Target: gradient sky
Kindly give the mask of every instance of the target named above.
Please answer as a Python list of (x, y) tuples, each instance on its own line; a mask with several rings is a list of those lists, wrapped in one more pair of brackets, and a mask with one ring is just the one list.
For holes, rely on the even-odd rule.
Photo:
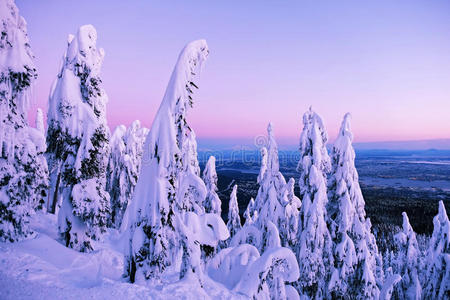
[(204, 37), (209, 44), (210, 56), (201, 75), (194, 109), (190, 113), (189, 118), (198, 138), (242, 139), (264, 134), (269, 121), (273, 122), (277, 138), (282, 142), (297, 143), (301, 128), (301, 115), (311, 105), (323, 117), (330, 136), (334, 140), (342, 117), (347, 110), (353, 114), (353, 128), (356, 141), (417, 140), (423, 139), (450, 138), (450, 1), (383, 0), (371, 1), (104, 1), (16, 0), (18, 7), (28, 24), (28, 31), (39, 74), (35, 89), (33, 108), (41, 107), (46, 110), (50, 86), (56, 75), (69, 33), (75, 33), (80, 25), (93, 23), (98, 33), (98, 46), (105, 49), (106, 55), (102, 72), (104, 85), (109, 98), (107, 111), (109, 124), (112, 129), (119, 124), (129, 125), (135, 118), (150, 126), (161, 100), (179, 52), (187, 42)]

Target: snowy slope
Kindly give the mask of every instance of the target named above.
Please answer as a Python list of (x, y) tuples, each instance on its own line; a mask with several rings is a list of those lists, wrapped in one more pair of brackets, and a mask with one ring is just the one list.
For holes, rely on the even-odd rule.
[(123, 255), (120, 248), (121, 242), (117, 231), (113, 230), (108, 233), (103, 243), (96, 244), (96, 251), (89, 253), (81, 253), (65, 247), (57, 239), (58, 235), (55, 215), (39, 213), (32, 220), (31, 226), (37, 233), (36, 238), (16, 243), (0, 243), (0, 299), (124, 299), (240, 299), (245, 297), (234, 294), (223, 286), (206, 277), (203, 290), (197, 284), (186, 280), (178, 281), (178, 274), (166, 277), (160, 286), (147, 286), (136, 284), (131, 284), (122, 279), (123, 267)]

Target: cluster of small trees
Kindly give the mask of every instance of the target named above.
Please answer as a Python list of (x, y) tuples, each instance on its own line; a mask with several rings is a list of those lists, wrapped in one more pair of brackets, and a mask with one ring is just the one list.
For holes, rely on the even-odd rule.
[(48, 128), (45, 134), (42, 111), (38, 111), (36, 128), (29, 127), (26, 120), (31, 84), (37, 75), (27, 37), (25, 24), (12, 0), (1, 0), (2, 35), (0, 49), (0, 237), (4, 241), (17, 241), (32, 234), (28, 224), (30, 215), (37, 209), (46, 209), (51, 213), (57, 213), (59, 231), (66, 246), (81, 251), (91, 251), (108, 227), (119, 229), (125, 240), (125, 276), (131, 282), (162, 281), (165, 274), (179, 273), (179, 278), (203, 286), (206, 274), (235, 292), (254, 298), (294, 299), (299, 297), (317, 299), (327, 298), (386, 299), (392, 296), (399, 299), (443, 299), (450, 294), (450, 223), (442, 201), (434, 221), (434, 231), (425, 254), (419, 249), (416, 236), (404, 212), (402, 231), (395, 235), (395, 251), (381, 255), (364, 208), (365, 204), (358, 181), (349, 113), (345, 115), (337, 138), (329, 155), (326, 147), (328, 138), (322, 119), (311, 108), (303, 115), (303, 130), (300, 136), (300, 160), (298, 164), (300, 197), (294, 194), (295, 179), (291, 178), (287, 181), (279, 170), (278, 151), (272, 124), (268, 126), (268, 144), (261, 149), (261, 168), (257, 181), (259, 188), (255, 199), (249, 202), (242, 226), (237, 199), (237, 186), (233, 187), (230, 199), (227, 224), (220, 218), (221, 202), (217, 193), (217, 177), (214, 157), (210, 157), (202, 174), (198, 163), (196, 137), (187, 120), (187, 111), (193, 106), (197, 76), (210, 51), (204, 39), (189, 43), (180, 54), (161, 104), (150, 131), (142, 127), (137, 120), (128, 128), (119, 125), (111, 136), (106, 121), (107, 98), (99, 75), (105, 51), (96, 47), (97, 33), (92, 25), (81, 26), (76, 36), (70, 35), (59, 73), (51, 90), (47, 118)]

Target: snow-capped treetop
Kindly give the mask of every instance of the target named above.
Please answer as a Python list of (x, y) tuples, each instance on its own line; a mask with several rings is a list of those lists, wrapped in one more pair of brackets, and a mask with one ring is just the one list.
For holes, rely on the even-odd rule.
[(44, 135), (45, 135), (45, 130), (43, 117), (43, 113), (41, 108), (39, 108), (37, 109), (36, 118), (36, 129), (41, 133)]
[(303, 116), (303, 123), (304, 127), (300, 136), (300, 145), (299, 149), (300, 153), (300, 159), (297, 167), (297, 171), (300, 172), (299, 184), (300, 190), (300, 195), (303, 203), (302, 210), (306, 212), (308, 210), (312, 200), (308, 197), (304, 198), (305, 194), (309, 194), (313, 191), (318, 189), (321, 183), (321, 178), (326, 179), (327, 175), (331, 167), (331, 162), (326, 147), (328, 136), (324, 127), (321, 117), (313, 111), (311, 107)]
[(268, 171), (272, 174), (277, 174), (279, 171), (278, 149), (278, 148), (275, 140), (273, 131), (273, 127), (272, 123), (269, 123), (268, 126), (267, 130), (268, 134), (268, 145), (267, 150), (268, 154), (267, 161), (267, 167)]
[(210, 156), (205, 166), (203, 173), (203, 180), (205, 183), (207, 190), (207, 195), (205, 199), (204, 208), (205, 208), (205, 212), (210, 213), (221, 214), (221, 201), (217, 194), (217, 183), (218, 179), (215, 166), (215, 162), (216, 160), (214, 156)]
[[(15, 112), (19, 115), (24, 117), (21, 125), (26, 125), (27, 114), (30, 104), (30, 87), (37, 76), (37, 72), (33, 61), (34, 57), (29, 42), (27, 34), (27, 24), (23, 17), (19, 15), (19, 11), (13, 0), (0, 0), (0, 19), (1, 23), (0, 28), (1, 32), (0, 47), (0, 76), (1, 74), (0, 84), (4, 84), (10, 98), (14, 100), (15, 104)], [(12, 81), (7, 84), (6, 80)]]
[(215, 164), (216, 160), (214, 156), (210, 156), (205, 166), (203, 173), (203, 179), (207, 188), (210, 189), (214, 186), (218, 185), (217, 184), (218, 177), (217, 176)]
[(260, 172), (257, 178), (257, 183), (259, 183), (260, 184), (264, 177), (265, 173), (267, 169), (268, 161), (268, 152), (266, 147), (262, 147), (260, 150), (261, 154), (261, 165)]
[(442, 253), (450, 253), (450, 224), (449, 219), (442, 199), (439, 203), (438, 213), (433, 219), (433, 225), (434, 227), (432, 236), (429, 245), (428, 254), (427, 254), (430, 264)]
[[(310, 164), (314, 165), (317, 169), (323, 173), (329, 172), (331, 166), (329, 157), (326, 149), (326, 145), (328, 140), (328, 136), (321, 117), (313, 111), (311, 107), (303, 116), (303, 122), (304, 128), (300, 137), (300, 152), (302, 156), (297, 168), (299, 172), (304, 169), (308, 168)], [(304, 160), (305, 156), (308, 156), (313, 155), (305, 161)]]
[[(194, 80), (209, 52), (206, 41), (198, 40), (188, 44), (182, 51), (172, 74), (160, 107), (155, 117), (150, 131), (147, 136), (144, 146), (143, 162), (140, 179), (136, 187), (134, 200), (129, 208), (131, 214), (128, 219), (139, 223), (138, 215), (147, 216), (152, 222), (158, 222), (159, 210), (169, 211), (169, 199), (162, 194), (156, 194), (154, 186), (147, 181), (151, 178), (167, 173), (168, 169), (180, 168), (181, 152), (188, 137), (189, 127), (186, 122), (187, 109), (193, 105), (192, 95), (192, 88), (196, 87)], [(177, 174), (168, 174), (172, 177)]]
[(2, 32), (2, 37), (0, 41), (0, 72), (10, 71), (16, 73), (26, 73), (31, 70), (35, 70), (35, 66), (33, 60), (34, 56), (31, 51), (27, 34), (27, 24), (24, 18), (20, 16), (19, 11), (13, 0), (0, 0), (0, 18), (2, 22), (1, 30)]
[(110, 138), (110, 142), (111, 152), (113, 154), (119, 153), (125, 151), (125, 144), (123, 139), (127, 129), (124, 125), (118, 125), (115, 129), (113, 133)]
[(57, 79), (52, 87), (49, 100), (48, 120), (50, 128), (52, 122), (57, 122), (64, 132), (66, 129), (70, 135), (74, 137), (80, 137), (87, 132), (94, 130), (95, 124), (106, 124), (106, 104), (108, 100), (107, 96), (101, 85), (100, 71), (105, 53), (102, 48), (97, 49), (96, 45), (97, 35), (95, 28), (91, 25), (85, 25), (80, 27), (76, 36), (69, 35), (68, 42), (68, 47), (63, 57), (60, 72)]
[(141, 158), (143, 150), (143, 146), (145, 141), (146, 136), (149, 132), (149, 128), (141, 127), (141, 123), (139, 120), (135, 120), (127, 129), (124, 135), (123, 139), (126, 145), (127, 150), (127, 154), (134, 158)]
[(402, 214), (403, 219), (402, 230), (394, 236), (398, 246), (402, 245), (406, 251), (403, 263), (408, 267), (412, 267), (416, 265), (419, 254), (420, 254), (415, 232), (410, 225), (408, 216), (405, 211)]
[[(179, 152), (188, 134), (189, 126), (173, 126), (184, 123), (187, 109), (193, 105), (193, 101), (189, 91), (196, 87), (194, 80), (202, 65), (209, 53), (208, 47), (205, 40), (198, 40), (188, 44), (183, 50), (179, 56), (178, 61), (170, 79), (167, 89), (147, 139), (145, 148), (149, 153), (145, 157), (157, 157), (161, 160), (160, 168), (166, 168), (171, 157)], [(155, 149), (155, 145), (164, 150), (161, 154)]]
[(250, 225), (254, 222), (253, 218), (254, 212), (254, 208), (255, 202), (253, 198), (251, 198), (244, 213), (245, 223), (245, 225)]
[(424, 299), (447, 299), (446, 294), (447, 296), (450, 289), (449, 283), (450, 257), (450, 222), (442, 199), (439, 203), (438, 213), (433, 220), (433, 227), (434, 227), (432, 236), (429, 242), (429, 247), (427, 253), (427, 264), (426, 281), (424, 285)]
[(239, 214), (239, 209), (237, 199), (237, 185), (234, 185), (230, 196), (228, 212), (228, 218), (227, 227), (229, 231), (231, 237), (233, 237), (241, 228), (241, 222)]

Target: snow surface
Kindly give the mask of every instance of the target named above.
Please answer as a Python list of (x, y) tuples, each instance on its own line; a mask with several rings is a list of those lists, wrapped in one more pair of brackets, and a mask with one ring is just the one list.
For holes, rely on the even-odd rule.
[(170, 275), (166, 277), (161, 285), (152, 286), (148, 285), (131, 284), (122, 279), (123, 269), (123, 256), (120, 236), (116, 230), (110, 230), (106, 236), (104, 242), (95, 244), (97, 250), (90, 253), (81, 253), (65, 247), (58, 238), (56, 215), (39, 213), (32, 218), (31, 226), (37, 233), (35, 238), (16, 243), (0, 243), (0, 299), (136, 299), (245, 299), (244, 295), (238, 295), (206, 276), (203, 288), (195, 288), (196, 284), (187, 280), (179, 280)]

